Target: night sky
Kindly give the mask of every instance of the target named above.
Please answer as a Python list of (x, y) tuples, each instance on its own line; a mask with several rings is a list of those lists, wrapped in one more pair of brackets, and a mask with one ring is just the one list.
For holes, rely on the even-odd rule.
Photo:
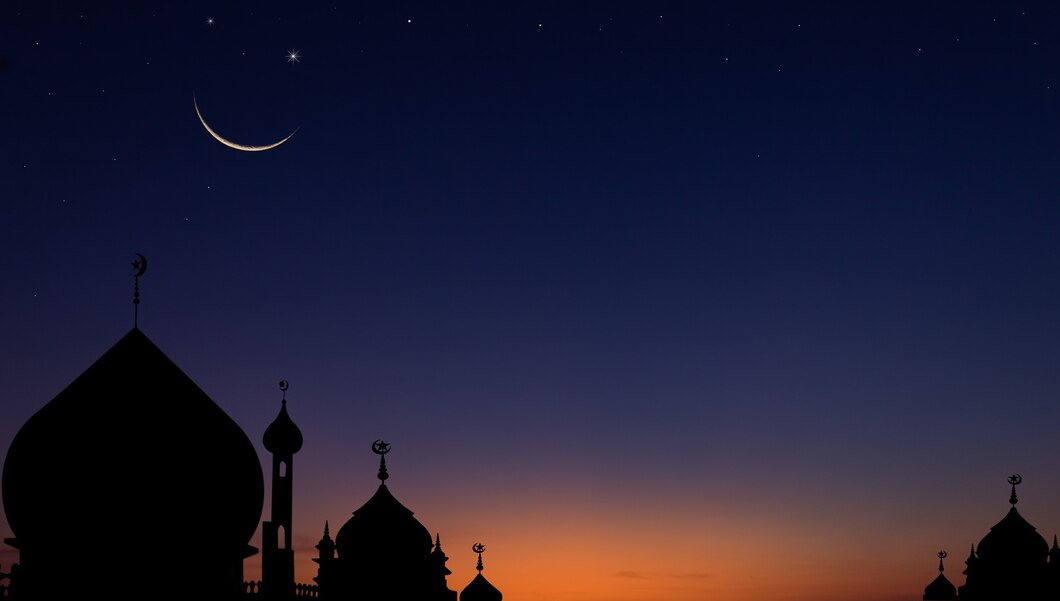
[[(442, 539), (456, 591), (475, 576), (472, 542), (485, 543), (485, 575), (513, 601), (915, 600), (937, 573), (936, 551), (949, 550), (947, 575), (958, 584), (966, 552), (1008, 511), (1008, 475), (1021, 473), (1019, 510), (1047, 539), (1060, 530), (1060, 239), (1060, 6), (1055, 2), (443, 2), (415, 3), (213, 2), (57, 3), (9, 0), (0, 5), (0, 446), (5, 450), (19, 427), (133, 326), (131, 262), (138, 251), (151, 261), (141, 283), (140, 328), (245, 429), (267, 462), (260, 435), (279, 410), (279, 380), (289, 379), (288, 409), (307, 440), (294, 462), (297, 579), (309, 583), (324, 520), (335, 529), (376, 490), (374, 439), (388, 440), (389, 489)], [(244, 145), (284, 144), (264, 152), (235, 151), (211, 137), (197, 118), (192, 97), (218, 134)], [(144, 535), (160, 542), (175, 535), (161, 514)], [(87, 558), (120, 578), (120, 558)], [(105, 470), (107, 459), (78, 448), (72, 454)], [(6, 569), (17, 555), (5, 546), (0, 561)]]

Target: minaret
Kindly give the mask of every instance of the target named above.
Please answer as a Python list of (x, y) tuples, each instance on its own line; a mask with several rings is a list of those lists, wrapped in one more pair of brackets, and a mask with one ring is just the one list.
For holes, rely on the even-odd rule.
[(292, 546), (292, 499), (293, 455), (299, 451), (303, 443), (302, 433), (287, 414), (286, 403), (287, 380), (282, 380), (279, 385), (283, 395), (279, 414), (266, 430), (263, 437), (264, 447), (273, 455), (272, 472), (271, 520), (262, 523), (262, 592), (267, 598), (282, 599), (293, 597), (295, 591), (294, 572), (294, 554)]
[(319, 565), (318, 574), (314, 579), (318, 586), (318, 598), (323, 599), (328, 599), (330, 593), (335, 586), (333, 580), (336, 559), (335, 555), (336, 545), (330, 536), (329, 525), (325, 520), (323, 535), (316, 547), (319, 553), (318, 557), (312, 560)]

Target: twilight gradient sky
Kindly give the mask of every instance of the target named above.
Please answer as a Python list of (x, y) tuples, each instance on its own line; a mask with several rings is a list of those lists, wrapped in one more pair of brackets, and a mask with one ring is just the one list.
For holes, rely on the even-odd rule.
[[(486, 543), (486, 575), (513, 601), (817, 601), (918, 599), (935, 573), (935, 552), (947, 548), (954, 582), (966, 552), (1007, 511), (1007, 475), (1022, 472), (1020, 511), (1047, 537), (1060, 530), (1059, 440), (1060, 396), (1060, 5), (1055, 2), (334, 2), (52, 2), (9, 0), (0, 5), (0, 341), (0, 444), (131, 327), (132, 255), (142, 251), (152, 264), (143, 281), (142, 329), (259, 443), (279, 406), (278, 379), (291, 381), (289, 410), (307, 438), (294, 464), (298, 579), (314, 576), (311, 552), (325, 519), (337, 528), (376, 488), (372, 439), (391, 440), (389, 488), (433, 531), (440, 531), (457, 591), (474, 576), (473, 541)], [(247, 154), (220, 145), (197, 122), (192, 95), (215, 130), (244, 144), (264, 144), (299, 130), (276, 150)], [(162, 515), (152, 534), (172, 537)]]

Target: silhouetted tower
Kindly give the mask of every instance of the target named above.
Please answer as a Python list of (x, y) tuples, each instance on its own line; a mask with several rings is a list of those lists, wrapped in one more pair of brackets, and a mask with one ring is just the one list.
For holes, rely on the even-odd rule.
[(1054, 533), (1054, 539), (1049, 552), (1048, 561), (1048, 579), (1050, 594), (1052, 598), (1060, 598), (1060, 545), (1058, 545), (1057, 537)]
[(318, 557), (312, 560), (319, 565), (318, 574), (314, 579), (319, 588), (319, 598), (324, 599), (333, 598), (332, 594), (335, 589), (334, 585), (332, 584), (333, 572), (336, 569), (335, 564), (336, 559), (335, 554), (336, 546), (330, 535), (328, 522), (325, 520), (323, 535), (316, 547), (318, 551)]
[(286, 402), (287, 380), (282, 380), (279, 385), (283, 395), (279, 414), (266, 430), (263, 437), (264, 447), (273, 455), (272, 472), (272, 492), (271, 503), (272, 519), (262, 523), (262, 591), (265, 596), (278, 599), (292, 597), (295, 591), (294, 568), (294, 552), (292, 546), (292, 499), (293, 455), (301, 449), (303, 442), (302, 434), (287, 413)]
[(939, 559), (938, 576), (925, 589), (923, 597), (923, 601), (952, 601), (957, 599), (957, 588), (946, 577), (943, 573), (944, 571), (943, 559), (947, 557), (946, 551), (939, 551), (937, 555)]
[(966, 578), (965, 584), (959, 587), (958, 592), (959, 599), (973, 599), (979, 586), (979, 576), (978, 559), (975, 552), (975, 547), (973, 543), (970, 548), (970, 552), (968, 557), (965, 561), (966, 569), (962, 572)]
[(448, 589), (446, 579), (452, 572), (447, 568), (446, 563), (448, 558), (442, 550), (440, 540), (440, 534), (436, 533), (435, 544), (430, 556), (430, 560), (434, 574), (430, 581), (434, 583), (435, 592), (445, 596), (452, 596), (454, 592)]
[(502, 601), (502, 593), (489, 582), (481, 573), (483, 569), (482, 554), (485, 550), (485, 546), (480, 543), (477, 543), (472, 546), (472, 550), (479, 555), (476, 567), (478, 573), (475, 577), (461, 592), (459, 597), (460, 601)]

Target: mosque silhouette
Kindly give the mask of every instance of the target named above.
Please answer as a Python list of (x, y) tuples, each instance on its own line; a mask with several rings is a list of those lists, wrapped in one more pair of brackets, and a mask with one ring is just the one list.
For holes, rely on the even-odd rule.
[[(263, 445), (272, 456), (271, 520), (262, 522), (262, 579), (245, 583), (242, 562), (259, 551), (248, 544), (262, 515), (265, 482), (257, 453), (244, 431), (136, 326), (23, 425), (10, 444), (2, 474), (3, 506), (14, 536), (4, 541), (19, 551), (19, 562), (0, 574), (0, 597), (16, 601), (93, 599), (226, 600), (257, 598), (272, 600), (307, 598), (341, 601), (457, 601), (457, 593), (447, 587), (448, 570), (440, 542), (388, 490), (385, 456), (391, 445), (377, 440), (371, 449), (380, 456), (379, 488), (331, 538), (327, 522), (317, 548), (318, 573), (313, 584), (295, 582), (292, 536), (293, 457), (303, 446), (302, 434), (287, 412), (285, 381), (279, 414), (263, 433)], [(478, 575), (460, 592), (459, 601), (500, 601), (503, 595), (482, 576), (482, 545), (476, 544)], [(139, 281), (147, 262), (137, 263), (135, 304), (139, 305)]]
[(965, 564), (965, 584), (957, 588), (944, 574), (944, 559), (948, 556), (944, 550), (939, 552), (938, 576), (924, 589), (923, 601), (1042, 601), (1060, 599), (1060, 547), (1054, 534), (1051, 548), (1043, 537), (1017, 511), (1016, 486), (1022, 482), (1022, 477), (1017, 474), (1010, 477), (1011, 491), (1009, 501), (1011, 508), (1002, 520), (990, 529), (977, 546), (973, 544)]

